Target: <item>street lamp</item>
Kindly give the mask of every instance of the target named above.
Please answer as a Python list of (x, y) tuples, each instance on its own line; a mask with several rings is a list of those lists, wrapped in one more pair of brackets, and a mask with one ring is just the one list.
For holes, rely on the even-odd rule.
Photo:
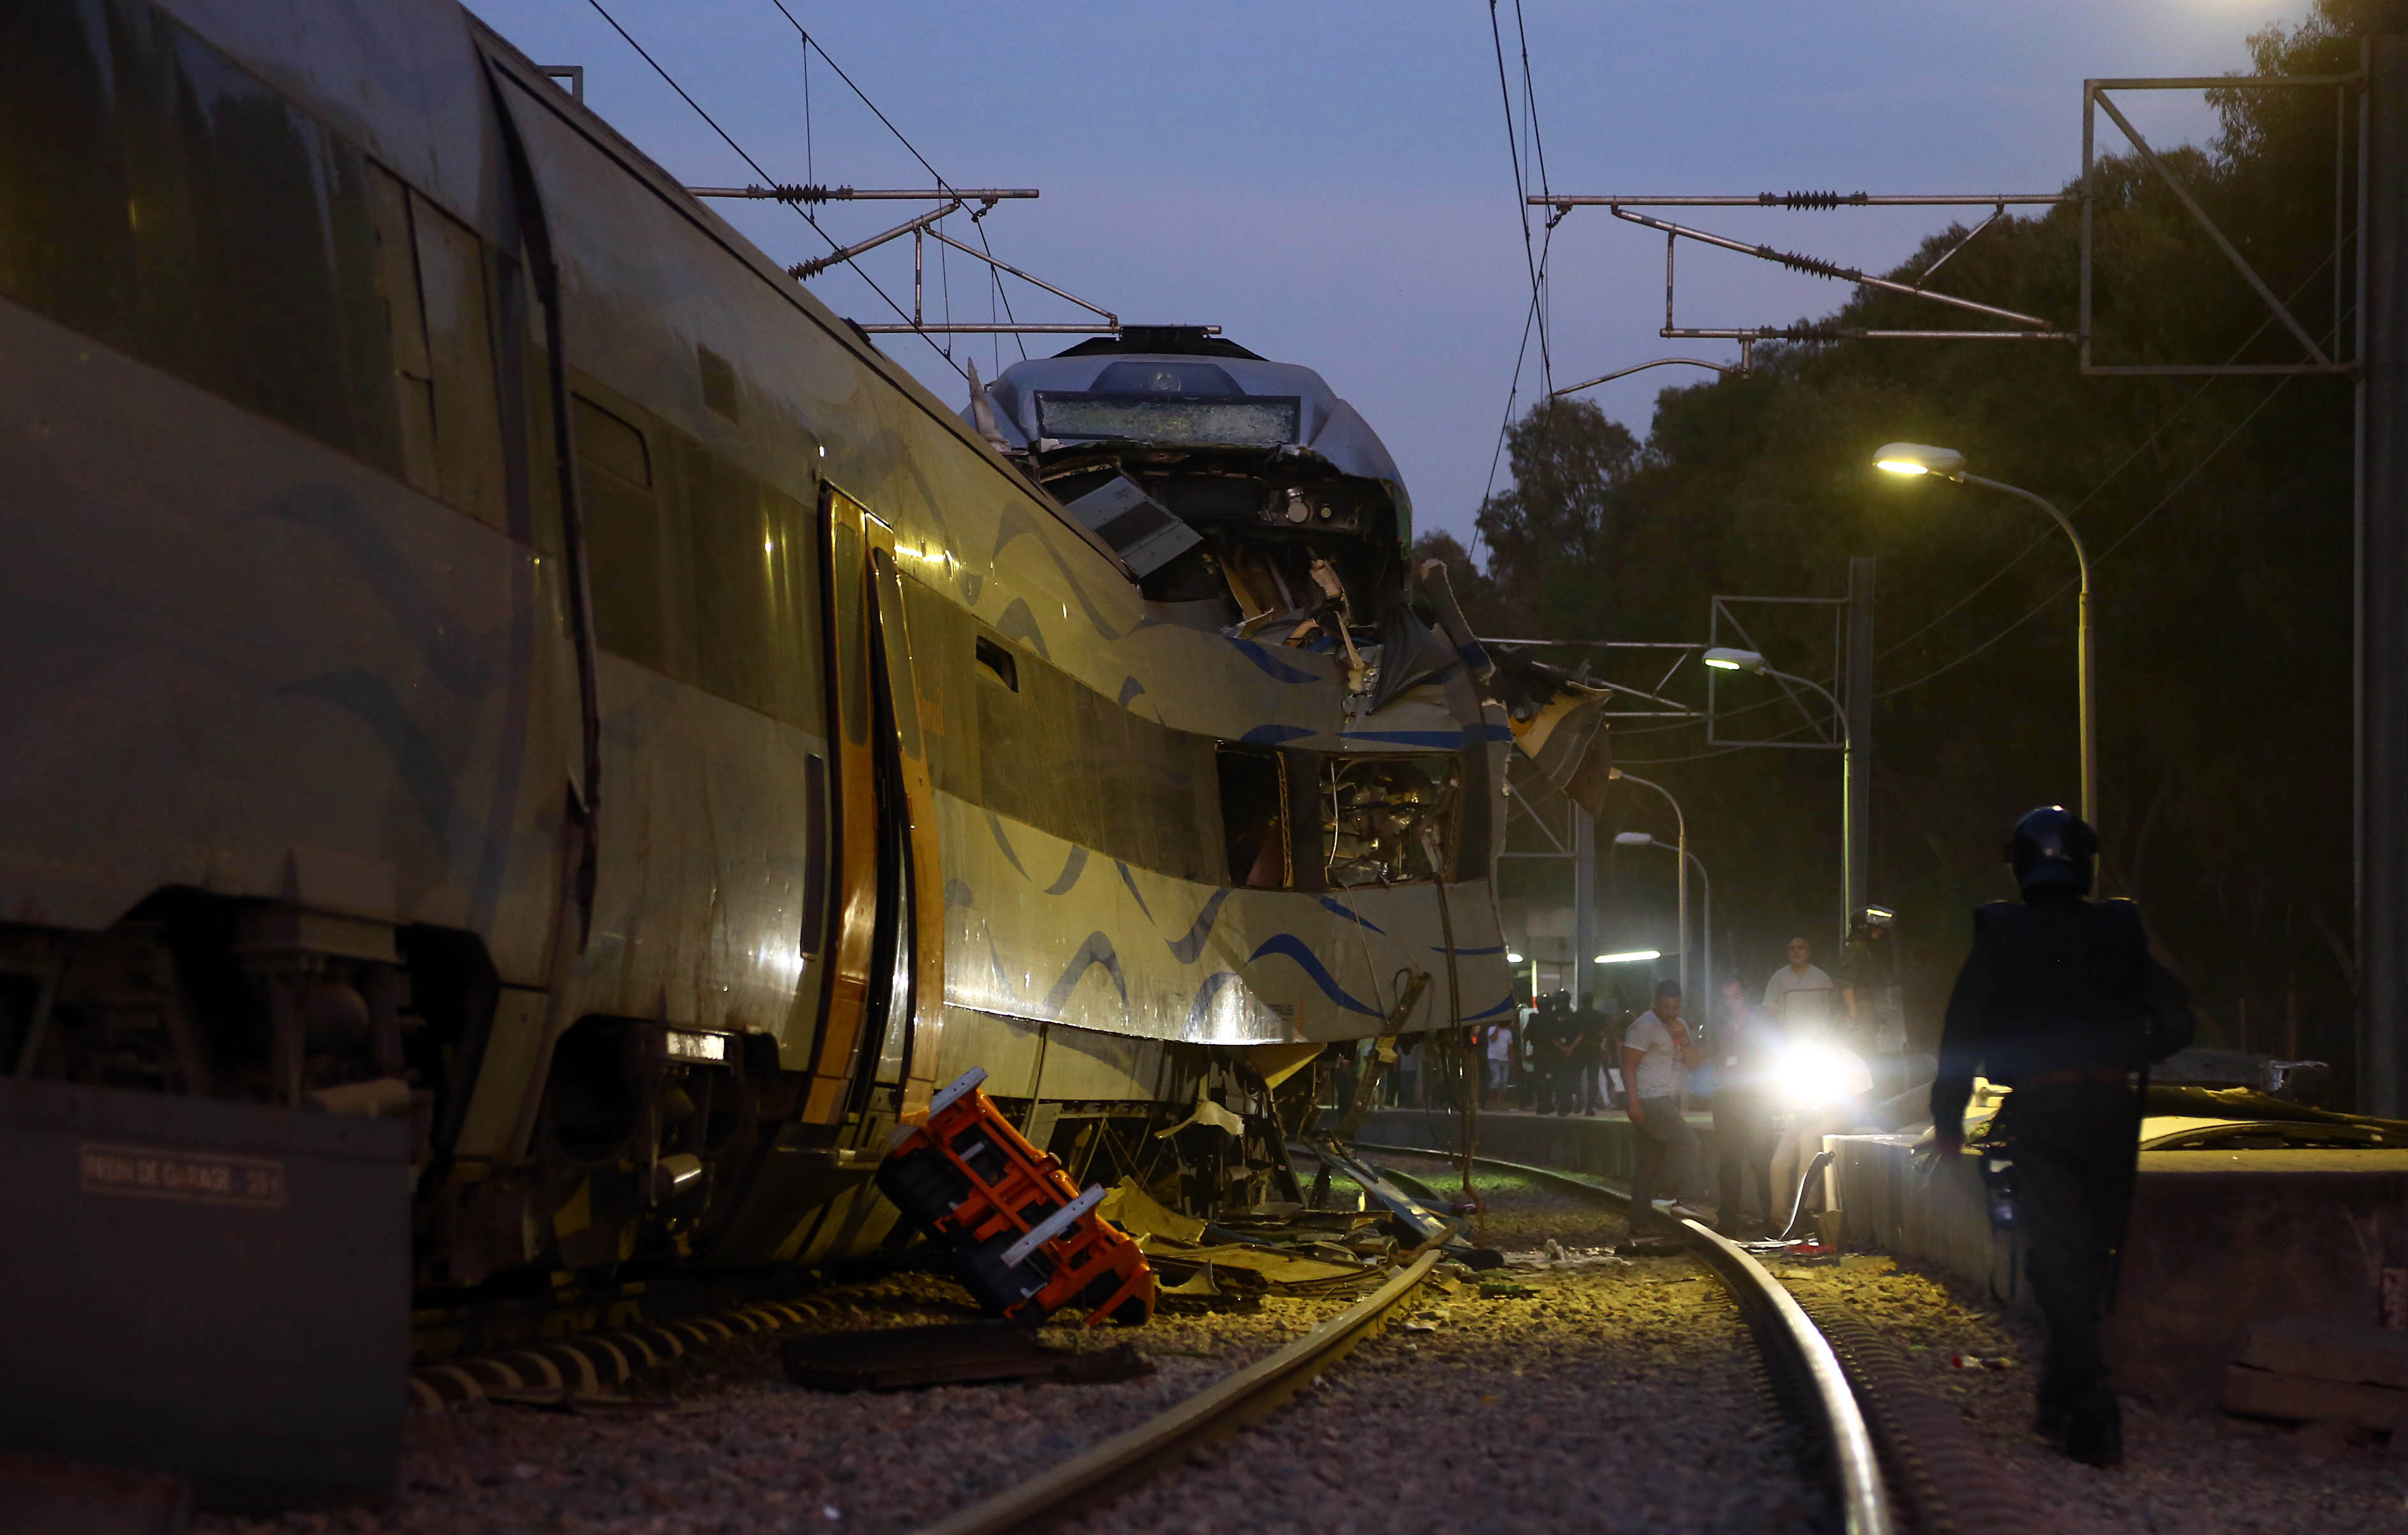
[[(1666, 847), (1668, 851), (1675, 851), (1684, 869), (1689, 864), (1696, 867), (1704, 895), (1704, 933), (1702, 958), (1707, 990), (1711, 992), (1715, 984), (1712, 955), (1712, 902), (1711, 881), (1703, 862), (1684, 848), (1664, 844), (1647, 832), (1619, 832), (1614, 839), (1616, 845)], [(1687, 934), (1684, 925), (1682, 939), (1685, 970)], [(1689, 998), (1702, 1008), (1710, 999)], [(1684, 991), (1685, 997), (1688, 990), (1684, 979)]]
[(1675, 815), (1678, 845), (1684, 858), (1677, 867), (1676, 888), (1676, 918), (1681, 945), (1680, 978), (1684, 994), (1688, 990), (1689, 973), (1689, 952), (1687, 946), (1686, 908), (1686, 856), (1685, 817), (1676, 798), (1660, 784), (1627, 774), (1617, 768), (1609, 768), (1609, 780), (1624, 782), (1651, 789), (1662, 796), (1671, 807)]
[(2025, 489), (1965, 472), (1963, 454), (1950, 449), (1903, 442), (1885, 445), (1875, 455), (1878, 469), (1907, 477), (1934, 476), (1957, 482), (1973, 484), (2022, 498), (2048, 513), (2073, 545), (2079, 574), (2077, 658), (2080, 758), (2080, 796), (2083, 818), (2097, 828), (2095, 697), (2092, 642), (2090, 563), (2083, 540), (2065, 514), (2051, 502)]
[(1829, 703), (1840, 732), (1842, 753), (1842, 935), (1846, 932), (1853, 914), (1849, 908), (1855, 886), (1853, 876), (1853, 853), (1846, 831), (1846, 811), (1853, 798), (1854, 742), (1848, 730), (1846, 713), (1831, 691), (1808, 679), (1772, 669), (1759, 653), (1728, 647), (1713, 647), (1702, 653), (1703, 665), (1718, 670), (1738, 671), (1765, 676), (1784, 683), (1794, 683), (1812, 690)]

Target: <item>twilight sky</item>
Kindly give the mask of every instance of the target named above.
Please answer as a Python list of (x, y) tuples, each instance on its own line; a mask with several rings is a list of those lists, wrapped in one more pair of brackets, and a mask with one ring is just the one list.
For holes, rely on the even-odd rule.
[[(1318, 368), (1384, 436), (1412, 489), (1418, 524), (1468, 538), (1489, 471), (1529, 293), (1487, 7), (1472, 0), (1340, 6), (1237, 0), (1184, 5), (786, 1), (788, 8), (953, 184), (1039, 187), (1042, 200), (1002, 204), (984, 222), (996, 255), (1134, 322), (1214, 323), (1256, 352)], [(2248, 32), (2300, 19), (2307, 0), (2025, 0), (1634, 6), (1522, 0), (1550, 186), (1563, 192), (1743, 194), (1799, 187), (1899, 192), (2052, 192), (2078, 170), (2081, 79), (2237, 71)], [(809, 68), (809, 156), (802, 43), (769, 0), (601, 0), (614, 17), (778, 179), (874, 186), (926, 186), (926, 174), (816, 56)], [(1735, 357), (1729, 343), (1661, 340), (1661, 237), (1585, 208), (1554, 232), (1552, 345), (1559, 385), (1668, 353)], [(689, 184), (743, 184), (753, 175), (583, 0), (472, 0), (473, 9), (540, 62), (584, 65), (588, 103)], [(1847, 289), (1684, 242), (1680, 298), (1684, 324), (1775, 324), (1831, 309)], [(1939, 210), (1845, 210), (1818, 214), (1692, 210), (1683, 222), (1878, 270), (1903, 259)], [(773, 205), (719, 205), (772, 254), (788, 263), (826, 251), (796, 216)], [(984, 269), (956, 254), (939, 269), (930, 244), (929, 305), (967, 322), (989, 315)], [(2136, 123), (2158, 143), (2201, 135), (2211, 122), (2195, 94), (2129, 98)], [(1704, 375), (1661, 368), (1594, 392), (1607, 410), (1643, 434), (1657, 390)], [(895, 317), (859, 278), (840, 269), (812, 280), (822, 298), (865, 323)], [(960, 376), (923, 340), (881, 338), (944, 399), (966, 398)], [(824, 212), (824, 228), (849, 242), (920, 209), (857, 203)], [(909, 240), (861, 258), (880, 285), (909, 308)], [(1021, 319), (1080, 319), (1070, 306), (1006, 278)], [(955, 337), (984, 376), (1019, 354), (1011, 338)], [(1498, 12), (1521, 113), (1514, 0)], [(1031, 337), (1028, 354), (1044, 356), (1075, 337)], [(1535, 342), (1522, 383), (1525, 407), (1538, 383)], [(945, 227), (974, 245), (967, 214)]]

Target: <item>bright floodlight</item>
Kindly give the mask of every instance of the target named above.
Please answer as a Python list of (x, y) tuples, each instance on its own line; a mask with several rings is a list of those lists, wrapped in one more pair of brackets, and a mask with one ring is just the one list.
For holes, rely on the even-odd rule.
[(1656, 839), (1651, 834), (1636, 831), (1627, 831), (1616, 834), (1613, 839), (1615, 845), (1626, 846), (1651, 846), (1656, 844)]
[(1596, 956), (1595, 962), (1598, 964), (1613, 964), (1630, 962), (1651, 961), (1660, 958), (1660, 951), (1651, 949), (1601, 954)]
[(1509, 951), (1506, 955), (1509, 963), (1517, 965), (1525, 963), (1524, 955)]
[(1822, 1040), (1794, 1041), (1780, 1056), (1773, 1078), (1781, 1097), (1797, 1108), (1811, 1108), (1832, 1104), (1870, 1091), (1872, 1085), (1871, 1075), (1860, 1057), (1845, 1049)]
[(1888, 472), (1910, 476), (1931, 474), (1951, 478), (1962, 470), (1965, 461), (1961, 453), (1952, 449), (1907, 442), (1886, 444), (1876, 452), (1876, 467)]
[(1766, 669), (1766, 663), (1761, 654), (1756, 652), (1726, 647), (1716, 647), (1706, 650), (1702, 657), (1704, 666), (1718, 669), (1761, 673)]

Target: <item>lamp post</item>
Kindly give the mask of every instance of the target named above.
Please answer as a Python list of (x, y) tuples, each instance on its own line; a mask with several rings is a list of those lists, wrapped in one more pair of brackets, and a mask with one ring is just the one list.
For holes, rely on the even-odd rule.
[(1811, 680), (1771, 668), (1759, 653), (1726, 647), (1707, 649), (1701, 659), (1706, 667), (1721, 670), (1742, 671), (1809, 688), (1830, 704), (1841, 739), (1842, 756), (1842, 920), (1841, 929), (1843, 941), (1853, 914), (1849, 909), (1854, 890), (1853, 854), (1846, 832), (1846, 812), (1854, 792), (1854, 747), (1844, 710), (1832, 692)]
[[(1704, 933), (1702, 957), (1707, 990), (1711, 993), (1715, 983), (1712, 956), (1712, 903), (1711, 882), (1702, 861), (1684, 848), (1672, 847), (1684, 868), (1695, 864), (1703, 893)], [(1618, 833), (1614, 839), (1617, 845), (1668, 847), (1651, 835), (1643, 832)], [(1684, 971), (1687, 950), (1687, 934), (1684, 925), (1682, 936)], [(1702, 1010), (1712, 1005), (1710, 997), (1691, 999)], [(1684, 981), (1684, 995), (1687, 998), (1687, 988)], [(1710, 1016), (1701, 1011), (1698, 1017)]]
[(2079, 572), (2077, 654), (2080, 758), (2080, 798), (2082, 817), (2097, 828), (2095, 697), (2092, 638), (2090, 563), (2082, 538), (2064, 513), (2050, 501), (2028, 490), (1965, 472), (1963, 455), (1953, 449), (1904, 442), (1885, 445), (1875, 455), (1878, 469), (1907, 477), (1934, 476), (1957, 482), (1973, 484), (2024, 499), (2048, 514), (2071, 541)]
[[(1680, 979), (1684, 997), (1688, 993), (1689, 968), (1688, 929), (1686, 925), (1687, 858), (1684, 815), (1676, 798), (1659, 784), (1629, 775), (1618, 768), (1609, 768), (1609, 780), (1627, 782), (1651, 789), (1663, 796), (1670, 806), (1676, 818), (1677, 845), (1683, 856), (1677, 868), (1676, 885), (1676, 918), (1680, 939)], [(1617, 836), (1616, 842), (1624, 842), (1626, 839)]]

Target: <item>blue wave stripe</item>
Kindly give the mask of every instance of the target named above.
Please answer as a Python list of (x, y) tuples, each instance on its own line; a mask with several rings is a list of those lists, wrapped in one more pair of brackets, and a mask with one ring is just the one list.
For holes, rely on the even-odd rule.
[(1051, 896), (1065, 894), (1076, 884), (1087, 862), (1089, 852), (1083, 845), (1074, 844), (1069, 849), (1063, 869), (1052, 884), (1045, 888), (1044, 894)]
[(1031, 878), (1010, 842), (997, 816), (992, 811), (985, 813), (986, 824), (996, 843), (1012, 868), (1025, 879)]
[(1341, 739), (1351, 741), (1365, 741), (1454, 750), (1463, 745), (1463, 731), (1355, 731), (1344, 733)]
[(1107, 934), (1097, 931), (1090, 934), (1048, 994), (1043, 1005), (1046, 1014), (1056, 1014), (1088, 969), (1100, 965), (1106, 969), (1116, 988), (1125, 1011), (1128, 1004), (1128, 991), (1116, 953)]
[(1385, 929), (1332, 897), (1325, 896), (1320, 897), (1320, 904), (1327, 910), (1373, 933), (1385, 936)]
[[(1506, 952), (1506, 946), (1501, 944), (1492, 946), (1477, 948), (1456, 948), (1450, 951), (1458, 956), (1470, 956), (1502, 954)], [(1445, 954), (1451, 952), (1443, 946), (1432, 946), (1430, 952), (1438, 954)]]
[[(1033, 537), (1058, 571), (1093, 628), (1105, 640), (1118, 640), (1126, 632), (1112, 629), (1064, 557), (1024, 509), (1014, 505), (1008, 506), (998, 522), (996, 541), (990, 558), (990, 567), (997, 567), (1005, 547), (1023, 535)], [(1145, 626), (1141, 616), (1139, 626)]]
[(1480, 1012), (1466, 1015), (1465, 1022), (1476, 1022), (1505, 1013), (1516, 1007), (1516, 997), (1510, 992), (1497, 1003)]
[(1232, 892), (1227, 886), (1216, 891), (1208, 900), (1184, 937), (1176, 940), (1165, 940), (1174, 959), (1183, 965), (1194, 964), (1198, 957), (1212, 930), (1223, 904)]
[(1268, 648), (1253, 640), (1232, 638), (1227, 641), (1259, 669), (1275, 680), (1290, 683), (1306, 683), (1324, 680), (1324, 675), (1294, 667), (1280, 659)]
[(1239, 979), (1235, 971), (1218, 971), (1208, 975), (1201, 983), (1191, 1006), (1188, 1023), (1189, 1033), (1199, 1032), (1206, 1014), (1219, 992), (1229, 983)]
[(1289, 934), (1278, 934), (1265, 940), (1247, 960), (1249, 965), (1270, 954), (1282, 954), (1295, 962), (1329, 999), (1349, 1011), (1375, 1017), (1385, 1017), (1384, 1011), (1353, 997), (1344, 990), (1317, 957), (1300, 939)]
[(1313, 729), (1292, 725), (1270, 724), (1256, 726), (1247, 731), (1240, 739), (1247, 744), (1276, 745), (1315, 735)]
[(1129, 892), (1149, 922), (1153, 921), (1150, 907), (1140, 891), (1129, 868), (1125, 862), (1115, 860), (1115, 867)]

